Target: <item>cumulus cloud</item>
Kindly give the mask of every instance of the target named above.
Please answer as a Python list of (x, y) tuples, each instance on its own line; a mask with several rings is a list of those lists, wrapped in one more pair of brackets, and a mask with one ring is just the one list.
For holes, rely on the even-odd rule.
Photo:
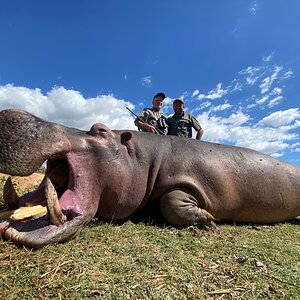
[(287, 125), (298, 119), (300, 119), (300, 113), (299, 108), (292, 108), (290, 109), (277, 111), (263, 118), (258, 124), (258, 125), (262, 125), (276, 127)]
[[(205, 131), (204, 140), (215, 142), (225, 143), (251, 148), (271, 155), (275, 157), (280, 157), (289, 152), (296, 152), (300, 147), (298, 146), (291, 147), (292, 143), (300, 139), (298, 128), (300, 128), (300, 108), (288, 108), (284, 110), (274, 111), (274, 107), (280, 103), (286, 107), (282, 100), (288, 100), (283, 93), (285, 86), (280, 82), (284, 79), (292, 77), (295, 73), (291, 70), (285, 70), (284, 66), (276, 65), (269, 65), (273, 58), (274, 52), (262, 58), (262, 64), (255, 66), (250, 66), (241, 70), (228, 86), (225, 84), (220, 83), (213, 89), (206, 93), (201, 93), (197, 91), (196, 97), (200, 100), (207, 100), (191, 111), (197, 114), (198, 119)], [(226, 95), (226, 103), (220, 103), (224, 95)], [(260, 110), (253, 109), (259, 106)]]
[[(205, 129), (204, 140), (215, 142), (224, 142), (239, 146), (250, 148), (270, 155), (276, 157), (281, 157), (290, 147), (289, 142), (300, 137), (295, 133), (289, 131), (291, 130), (300, 127), (300, 114), (299, 109), (288, 109), (290, 110), (276, 112), (251, 125), (248, 121), (253, 121), (250, 115), (240, 112), (231, 114), (228, 118), (226, 118), (211, 114), (210, 112), (204, 112), (197, 116), (200, 123)], [(300, 147), (296, 145), (293, 149), (293, 153)]]
[(221, 98), (225, 95), (227, 94), (228, 90), (222, 88), (222, 83), (218, 83), (215, 89), (211, 90), (206, 94), (199, 94), (197, 97), (197, 99), (201, 100), (204, 99), (210, 99), (212, 100)]
[(239, 126), (245, 123), (250, 120), (250, 116), (245, 114), (242, 112), (237, 112), (239, 113), (234, 113), (229, 116), (228, 118), (224, 118), (223, 121), (226, 125), (226, 123), (235, 126)]
[(64, 87), (55, 87), (44, 95), (40, 89), (31, 89), (23, 87), (16, 87), (12, 85), (0, 86), (0, 110), (9, 108), (13, 108), (25, 110), (35, 115), (44, 119), (62, 124), (66, 126), (87, 130), (95, 123), (99, 122), (103, 123), (112, 129), (136, 129), (133, 123), (133, 118), (125, 107), (134, 108), (133, 104), (124, 100), (115, 98), (113, 95), (102, 95), (92, 98), (84, 98), (79, 91), (65, 89)]
[[(281, 157), (286, 151), (293, 152), (299, 152), (300, 146), (294, 141), (299, 141), (300, 136), (297, 130), (300, 126), (300, 108), (292, 108), (274, 112), (261, 116), (263, 112), (270, 111), (285, 98), (283, 94), (284, 86), (279, 82), (294, 75), (291, 70), (285, 71), (282, 66), (269, 67), (268, 62), (272, 59), (270, 55), (264, 58), (261, 66), (246, 68), (239, 72), (239, 76), (231, 82), (228, 86), (218, 83), (215, 88), (207, 92), (200, 93), (199, 89), (183, 93), (187, 110), (190, 109), (191, 113), (195, 114), (205, 131), (204, 140), (212, 142), (218, 142), (251, 148), (271, 155), (275, 157)], [(86, 99), (79, 91), (67, 89), (63, 87), (55, 87), (46, 93), (42, 93), (41, 89), (31, 89), (24, 87), (16, 87), (12, 85), (0, 86), (0, 110), (8, 108), (16, 108), (23, 109), (43, 118), (52, 121), (68, 126), (88, 130), (93, 123), (101, 122), (113, 129), (136, 129), (133, 123), (134, 117), (125, 109), (126, 105), (134, 110), (134, 105), (128, 101), (116, 98), (113, 94), (101, 95)], [(174, 98), (167, 97), (164, 101), (163, 112), (167, 115), (173, 114), (172, 105)], [(151, 86), (151, 76), (147, 76), (142, 79), (143, 86)], [(261, 110), (250, 110), (258, 105), (262, 105)], [(226, 101), (222, 99), (226, 94)], [(140, 103), (139, 108), (145, 105)]]
[(300, 152), (300, 143), (298, 142), (293, 144), (290, 146), (290, 147), (293, 153), (294, 152)]

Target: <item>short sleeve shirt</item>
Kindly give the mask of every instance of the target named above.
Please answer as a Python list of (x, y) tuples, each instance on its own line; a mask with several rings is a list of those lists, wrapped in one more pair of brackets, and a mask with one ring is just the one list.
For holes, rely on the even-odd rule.
[(175, 115), (175, 114), (167, 119), (167, 123), (169, 127), (168, 130), (168, 135), (174, 135), (183, 137), (187, 137), (191, 138), (192, 136), (192, 128), (193, 128), (197, 131), (198, 131), (202, 128), (198, 121), (197, 120), (193, 115), (189, 114), (183, 112), (180, 116)]
[(137, 116), (141, 119), (146, 123), (147, 123), (153, 126), (157, 129), (158, 129), (158, 132), (163, 135), (166, 135), (168, 131), (167, 120), (166, 122), (167, 118), (164, 115), (164, 114), (157, 110), (153, 108), (146, 108)]

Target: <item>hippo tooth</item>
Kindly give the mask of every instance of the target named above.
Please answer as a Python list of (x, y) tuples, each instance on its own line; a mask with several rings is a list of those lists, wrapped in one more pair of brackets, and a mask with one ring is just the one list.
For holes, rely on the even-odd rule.
[(46, 194), (46, 203), (51, 222), (55, 225), (58, 226), (64, 223), (65, 217), (60, 207), (57, 194), (55, 189), (52, 183), (48, 177), (46, 179), (45, 196)]
[(3, 191), (3, 196), (4, 202), (7, 208), (11, 209), (15, 209), (18, 208), (19, 204), (19, 198), (16, 192), (12, 183), (11, 177), (8, 177), (5, 183)]
[(47, 211), (46, 207), (39, 205), (35, 205), (37, 206), (25, 207), (21, 207), (13, 211), (13, 213), (10, 217), (11, 220), (15, 221), (19, 221), (29, 218), (41, 215), (46, 213)]

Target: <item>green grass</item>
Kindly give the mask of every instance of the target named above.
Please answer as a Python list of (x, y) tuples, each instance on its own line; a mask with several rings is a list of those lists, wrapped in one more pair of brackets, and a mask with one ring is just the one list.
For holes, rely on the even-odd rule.
[(192, 227), (181, 229), (168, 226), (156, 217), (139, 215), (123, 223), (107, 223), (95, 220), (84, 229), (77, 238), (66, 243), (35, 250), (18, 247), (9, 242), (0, 240), (0, 299), (7, 299), (173, 299), (300, 299), (300, 220), (271, 226), (260, 226), (227, 224), (221, 223), (215, 229), (203, 230)]

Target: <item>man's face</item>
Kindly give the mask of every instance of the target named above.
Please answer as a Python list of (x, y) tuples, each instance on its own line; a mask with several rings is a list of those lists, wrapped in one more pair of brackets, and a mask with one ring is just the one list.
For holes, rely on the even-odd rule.
[(183, 113), (184, 109), (184, 104), (182, 102), (178, 101), (176, 101), (173, 105), (174, 113), (177, 115), (181, 115)]
[(161, 109), (163, 105), (163, 101), (164, 99), (162, 97), (158, 96), (154, 98), (152, 104), (153, 102), (153, 107), (158, 110), (159, 110)]

